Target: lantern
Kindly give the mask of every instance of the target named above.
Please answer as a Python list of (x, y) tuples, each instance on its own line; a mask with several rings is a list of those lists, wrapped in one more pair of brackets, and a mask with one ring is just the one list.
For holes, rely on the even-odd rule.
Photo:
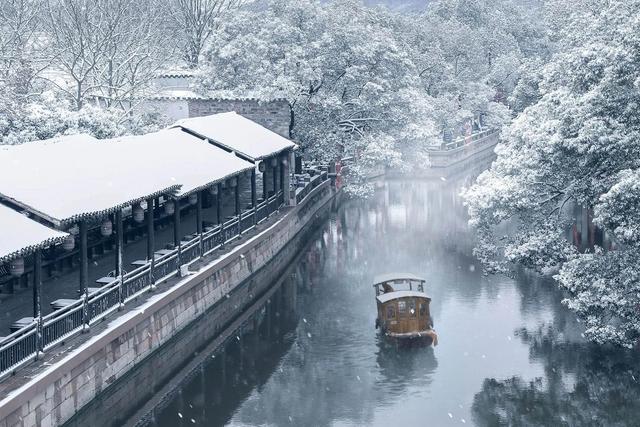
[(73, 227), (69, 228), (68, 232), (72, 235), (75, 236), (77, 236), (79, 233), (79, 229), (78, 225), (74, 225)]
[(271, 165), (272, 167), (276, 167), (277, 163), (277, 159), (276, 158), (272, 158), (271, 161)]
[(10, 273), (13, 277), (17, 277), (21, 276), (24, 272), (24, 259), (22, 258), (16, 258), (11, 261), (10, 268)]
[(259, 172), (264, 173), (266, 169), (266, 165), (265, 165), (264, 161), (263, 161), (259, 163), (258, 168)]
[(232, 178), (230, 178), (230, 187), (235, 188), (237, 185), (238, 181), (237, 177), (236, 179)]
[(218, 187), (217, 185), (213, 185), (213, 186), (209, 188), (209, 193), (214, 196), (216, 196), (218, 193)]
[(75, 245), (75, 239), (73, 235), (68, 235), (64, 240), (62, 244), (63, 249), (67, 251), (70, 251), (74, 249)]
[(288, 160), (285, 156), (282, 160), (282, 165), (287, 166), (288, 164)]
[(174, 214), (175, 210), (175, 203), (172, 201), (170, 200), (166, 202), (164, 206), (165, 213), (168, 215), (170, 215)]
[(133, 218), (136, 223), (140, 223), (143, 222), (144, 218), (144, 210), (140, 204), (134, 206), (133, 211)]
[(188, 196), (188, 200), (189, 204), (194, 205), (198, 204), (197, 203), (198, 198), (197, 193), (193, 193)]
[(107, 219), (102, 222), (100, 229), (101, 235), (105, 237), (109, 236), (112, 234), (113, 228), (112, 222), (108, 219)]

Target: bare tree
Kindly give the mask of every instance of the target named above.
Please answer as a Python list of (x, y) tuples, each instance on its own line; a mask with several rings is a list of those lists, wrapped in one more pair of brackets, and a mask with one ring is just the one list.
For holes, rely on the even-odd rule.
[[(33, 80), (39, 68), (37, 62), (40, 58), (34, 48), (35, 40), (40, 29), (39, 8), (41, 0), (1, 0), (0, 5), (0, 90), (7, 101), (22, 101), (29, 96)], [(10, 104), (6, 101), (5, 106)]]
[(81, 109), (88, 95), (93, 94), (97, 87), (92, 78), (97, 68), (105, 56), (106, 45), (109, 35), (105, 33), (101, 27), (102, 19), (102, 4), (109, 0), (47, 0), (47, 37), (52, 54), (55, 59), (54, 69), (47, 79), (73, 100), (76, 109)]
[(171, 35), (163, 30), (163, 10), (155, 0), (112, 0), (102, 5), (102, 29), (105, 40), (104, 57), (96, 71), (95, 78), (101, 97), (107, 106), (117, 105), (126, 109), (131, 107), (136, 97), (156, 75), (158, 70), (172, 53), (170, 39)]
[(177, 25), (176, 31), (180, 41), (180, 47), (183, 51), (183, 58), (192, 69), (198, 66), (199, 58), (205, 45), (219, 25), (226, 14), (238, 9), (244, 2), (243, 0), (175, 0), (169, 2), (172, 6), (172, 15)]

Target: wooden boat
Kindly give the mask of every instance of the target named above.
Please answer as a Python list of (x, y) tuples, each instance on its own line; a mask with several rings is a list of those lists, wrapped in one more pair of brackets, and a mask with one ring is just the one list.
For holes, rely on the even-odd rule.
[(409, 273), (394, 273), (377, 276), (374, 280), (374, 287), (376, 291), (378, 314), (376, 321), (376, 328), (380, 328), (384, 335), (404, 342), (415, 341), (423, 341), (429, 344), (437, 345), (437, 336), (434, 329), (429, 307), (431, 299), (424, 291), (425, 279), (419, 277)]

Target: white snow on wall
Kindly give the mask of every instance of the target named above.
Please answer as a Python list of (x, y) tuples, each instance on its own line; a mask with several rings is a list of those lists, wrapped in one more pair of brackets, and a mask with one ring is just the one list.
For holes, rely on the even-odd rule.
[(173, 127), (181, 127), (201, 136), (216, 142), (222, 146), (254, 160), (259, 160), (297, 146), (293, 142), (242, 116), (234, 112), (228, 112), (206, 116), (179, 120)]
[(66, 237), (68, 233), (63, 233), (52, 229), (30, 219), (26, 216), (0, 204), (0, 260), (13, 258), (38, 247), (58, 242)]

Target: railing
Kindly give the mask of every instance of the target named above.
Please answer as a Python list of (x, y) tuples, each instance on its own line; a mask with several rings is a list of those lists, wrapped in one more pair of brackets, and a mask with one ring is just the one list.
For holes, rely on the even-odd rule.
[(482, 132), (472, 135), (473, 143), (464, 143), (460, 144), (459, 141), (450, 144), (457, 144), (456, 146), (450, 145), (449, 148), (433, 150), (429, 151), (430, 168), (439, 168), (448, 167), (453, 164), (475, 156), (479, 152), (486, 150), (494, 145), (498, 143), (497, 132), (493, 130)]
[(3, 372), (16, 368), (31, 358), (36, 356), (38, 352), (37, 331), (37, 325), (35, 321), (32, 324), (17, 331), (6, 337), (0, 347), (0, 370)]
[[(234, 217), (224, 223), (202, 233), (202, 250), (200, 243), (200, 235), (180, 244), (180, 248), (176, 248), (156, 259), (152, 268), (150, 262), (124, 275), (122, 283), (119, 278), (104, 286), (100, 290), (79, 299), (67, 306), (43, 317), (40, 325), (37, 320), (6, 337), (0, 343), (0, 378), (36, 357), (38, 353), (50, 348), (102, 319), (142, 293), (151, 289), (152, 285), (166, 280), (178, 273), (181, 265), (188, 264), (233, 240), (270, 216), (284, 204), (284, 191), (279, 191), (269, 199), (258, 204), (255, 209), (244, 212), (240, 217)], [(302, 192), (305, 196), (314, 188), (328, 178), (326, 170), (312, 178)], [(298, 202), (305, 197), (299, 198), (297, 193), (295, 198)]]
[(455, 149), (461, 147), (465, 145), (483, 138), (495, 132), (495, 129), (489, 129), (469, 135), (461, 137), (453, 141), (446, 143), (441, 144), (439, 147), (434, 147), (435, 150), (439, 150), (444, 151)]

